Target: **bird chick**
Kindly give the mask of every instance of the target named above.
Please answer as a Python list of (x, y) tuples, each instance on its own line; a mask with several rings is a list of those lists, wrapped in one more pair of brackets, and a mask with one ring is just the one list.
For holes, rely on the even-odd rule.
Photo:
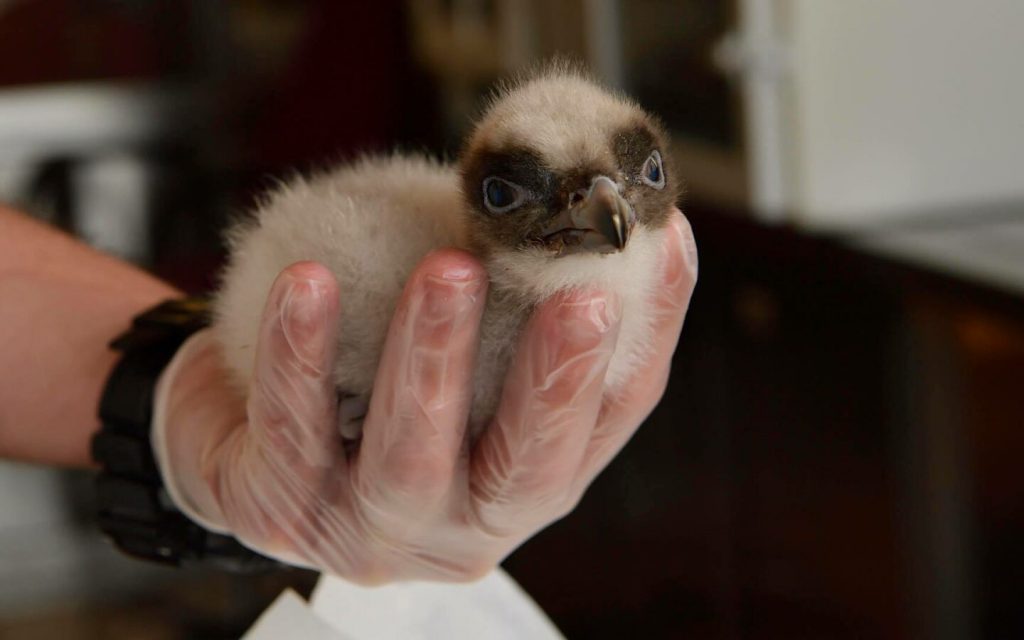
[(666, 135), (657, 121), (629, 99), (601, 88), (574, 67), (556, 65), (500, 88), (469, 137), (456, 167), (413, 155), (369, 157), (310, 178), (295, 178), (268, 196), (249, 219), (228, 232), (230, 255), (214, 304), (216, 334), (222, 343), (226, 364), (243, 388), (248, 388), (263, 303), (278, 272), (301, 259), (322, 262), (337, 276), (342, 297), (338, 354), (334, 378), (342, 401), (339, 426), (344, 436), (357, 437), (370, 395), (387, 328), (407, 278), (425, 254), (443, 247), (458, 247), (474, 253), (486, 267), (491, 282), (482, 323), (469, 426), (470, 434), (477, 434), (495, 412), (520, 331), (536, 304), (559, 291), (595, 287), (619, 296), (622, 311), (618, 340), (605, 377), (606, 392), (615, 393), (648, 354), (653, 319), (650, 306), (657, 280), (661, 238), (680, 190), (669, 160)]

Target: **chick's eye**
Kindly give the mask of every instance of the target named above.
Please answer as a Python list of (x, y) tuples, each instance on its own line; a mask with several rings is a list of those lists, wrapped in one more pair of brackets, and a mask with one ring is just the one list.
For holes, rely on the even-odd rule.
[(492, 176), (484, 180), (483, 185), (484, 202), (488, 210), (494, 213), (504, 213), (513, 209), (522, 204), (525, 198), (524, 189), (504, 179)]
[(662, 159), (659, 151), (654, 150), (645, 162), (641, 171), (641, 177), (643, 182), (656, 189), (662, 189), (665, 185), (665, 177), (662, 163)]

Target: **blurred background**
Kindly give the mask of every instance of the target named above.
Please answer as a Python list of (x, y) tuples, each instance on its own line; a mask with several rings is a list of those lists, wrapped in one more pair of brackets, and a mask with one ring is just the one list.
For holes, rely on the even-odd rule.
[[(0, 0), (0, 199), (195, 292), (208, 288), (223, 257), (219, 231), (276, 179), (375, 150), (422, 149), (451, 158), (492, 82), (525, 65), (561, 52), (581, 58), (604, 81), (637, 97), (669, 125), (700, 252), (700, 278), (664, 403), (571, 515), (516, 551), (505, 565), (570, 638), (1024, 638), (1022, 537), (1024, 533), (1024, 83), (1024, 5), (1016, 0), (869, 0), (839, 3), (810, 0), (306, 0)], [(143, 565), (113, 553), (92, 525), (90, 475), (1, 463), (0, 468), (0, 638), (230, 638), (238, 636), (286, 584), (308, 593), (314, 576), (297, 571), (246, 579)]]

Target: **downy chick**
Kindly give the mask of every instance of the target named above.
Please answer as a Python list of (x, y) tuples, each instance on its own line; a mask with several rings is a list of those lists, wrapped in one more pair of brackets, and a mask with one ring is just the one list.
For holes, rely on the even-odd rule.
[(216, 333), (223, 346), (227, 366), (243, 388), (248, 388), (262, 308), (271, 285), (281, 269), (297, 261), (316, 260), (331, 269), (341, 285), (340, 335), (335, 379), (342, 402), (338, 426), (345, 437), (358, 436), (389, 322), (408, 276), (427, 253), (443, 247), (458, 247), (474, 253), (486, 266), (491, 282), (482, 323), (469, 430), (476, 435), (495, 412), (520, 330), (536, 304), (558, 291), (583, 287), (599, 288), (619, 296), (622, 312), (618, 341), (605, 378), (606, 392), (615, 393), (647, 354), (652, 321), (650, 302), (658, 278), (660, 241), (678, 195), (678, 181), (669, 162), (666, 134), (657, 121), (628, 99), (599, 87), (576, 69), (559, 64), (500, 89), (468, 138), (457, 167), (414, 155), (369, 157), (307, 179), (298, 177), (269, 195), (251, 218), (228, 232), (230, 257), (214, 302)]

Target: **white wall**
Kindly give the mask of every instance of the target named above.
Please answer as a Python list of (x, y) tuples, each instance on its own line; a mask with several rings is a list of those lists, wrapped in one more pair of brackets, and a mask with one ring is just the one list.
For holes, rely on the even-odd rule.
[(792, 0), (790, 29), (793, 51), (790, 128), (793, 169), (790, 187), (796, 215), (811, 226), (850, 226), (933, 207), (1024, 199), (1024, 0)]

